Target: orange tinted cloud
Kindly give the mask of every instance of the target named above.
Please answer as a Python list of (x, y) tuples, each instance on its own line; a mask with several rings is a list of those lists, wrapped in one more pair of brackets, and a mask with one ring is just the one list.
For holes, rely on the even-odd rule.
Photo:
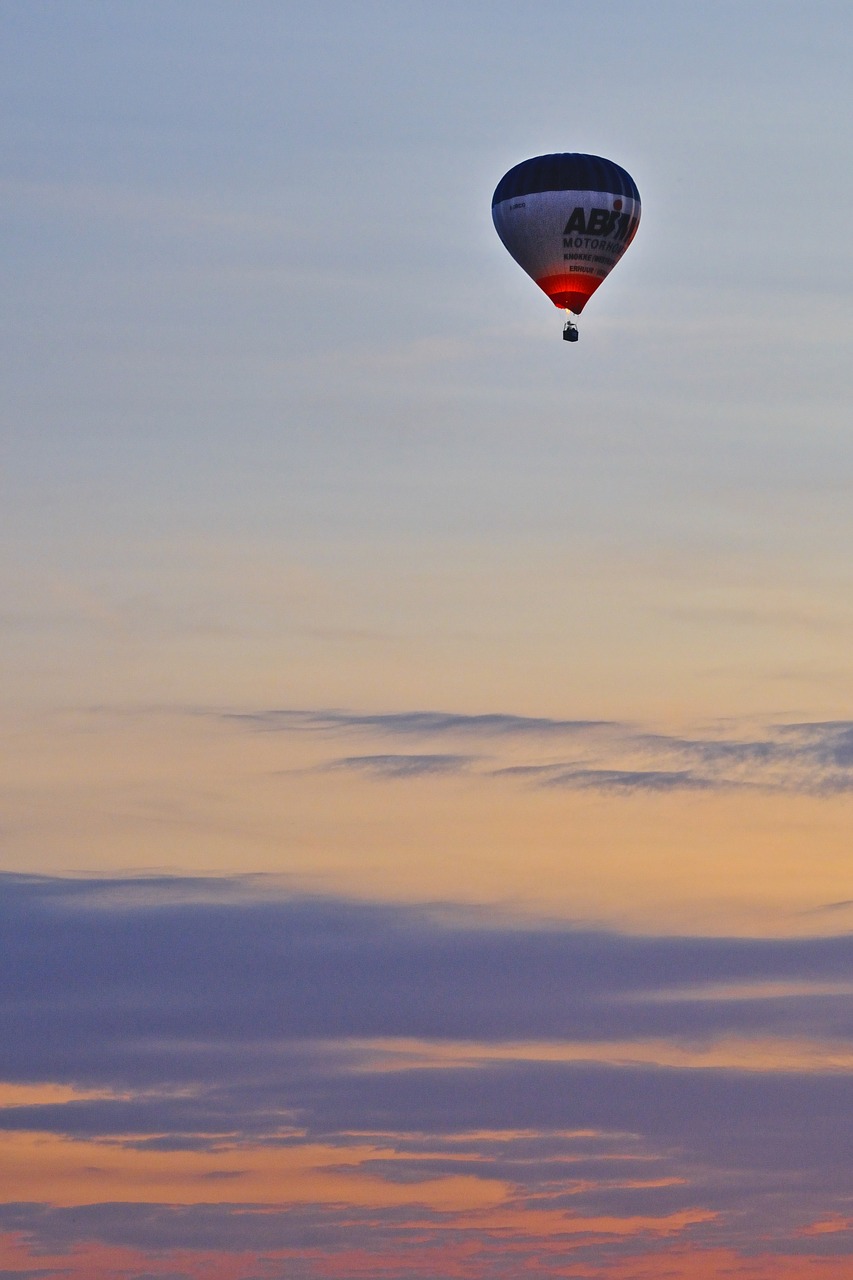
[(291, 1147), (269, 1147), (232, 1144), (225, 1135), (215, 1151), (129, 1151), (119, 1142), (73, 1141), (52, 1135), (13, 1133), (0, 1136), (0, 1200), (46, 1201), (58, 1205), (96, 1204), (117, 1198), (126, 1203), (166, 1203), (188, 1205), (226, 1201), (237, 1204), (348, 1203), (360, 1207), (405, 1205), (415, 1201), (441, 1212), (496, 1205), (506, 1197), (506, 1187), (499, 1181), (460, 1175), (418, 1181), (416, 1195), (409, 1186), (361, 1173), (359, 1166), (367, 1159), (397, 1160), (396, 1151), (366, 1144), (355, 1147), (306, 1143)]

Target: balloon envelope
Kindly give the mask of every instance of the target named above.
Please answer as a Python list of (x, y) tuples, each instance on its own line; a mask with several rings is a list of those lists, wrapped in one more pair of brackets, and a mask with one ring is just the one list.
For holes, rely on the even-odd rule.
[(635, 235), (641, 212), (639, 192), (633, 179), (623, 168), (608, 159), (579, 153), (561, 153), (532, 158), (515, 166), (500, 180), (492, 199), (492, 214), (497, 233), (511, 255), (558, 307), (579, 313), (621, 257)]

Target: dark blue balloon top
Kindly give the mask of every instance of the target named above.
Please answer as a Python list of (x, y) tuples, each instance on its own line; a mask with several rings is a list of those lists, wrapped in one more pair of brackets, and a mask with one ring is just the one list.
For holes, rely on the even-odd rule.
[(499, 182), (492, 199), (492, 206), (508, 199), (546, 191), (577, 190), (591, 190), (639, 200), (639, 193), (636, 184), (627, 171), (611, 161), (601, 157), (579, 153), (558, 153), (531, 158), (513, 167)]

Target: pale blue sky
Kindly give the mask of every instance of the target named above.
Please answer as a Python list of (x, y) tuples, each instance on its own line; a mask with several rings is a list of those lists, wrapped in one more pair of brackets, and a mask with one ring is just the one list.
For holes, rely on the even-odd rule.
[[(249, 559), (286, 552), (316, 570), (367, 580), (389, 550), (427, 576), (477, 548), (473, 577), (494, 571), (504, 557), (606, 556), (636, 566), (697, 556), (697, 575), (771, 582), (817, 593), (830, 613), (845, 591), (851, 520), (848, 414), (851, 279), (848, 231), (850, 13), (846, 3), (545, 3), (181, 4), (29, 3), (2, 5), (4, 279), (0, 315), (8, 363), (4, 382), (6, 618), (28, 634), (19, 658), (28, 672), (34, 643), (67, 662), (67, 634), (50, 630), (64, 599), (83, 594), (110, 609), (147, 599), (163, 617), (194, 596), (203, 619), (223, 625), (257, 606), (201, 579), (193, 558), (199, 546)], [(645, 202), (638, 240), (584, 315), (578, 349), (559, 342), (559, 316), (504, 252), (490, 224), (490, 192), (510, 164), (549, 149), (602, 152), (632, 171)], [(383, 586), (383, 608), (359, 607), (359, 625), (384, 625), (395, 604)]]

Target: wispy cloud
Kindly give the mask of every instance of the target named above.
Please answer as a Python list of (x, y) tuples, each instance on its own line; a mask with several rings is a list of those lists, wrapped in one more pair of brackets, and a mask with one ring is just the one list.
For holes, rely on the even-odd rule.
[(409, 778), (428, 775), (460, 773), (466, 771), (477, 757), (467, 755), (434, 753), (430, 754), (386, 754), (348, 756), (331, 760), (326, 767), (330, 769), (367, 773), (389, 778)]
[[(386, 751), (333, 758), (328, 767), (360, 769), (385, 778), (466, 771), (476, 776), (511, 779), (534, 785), (621, 793), (703, 791), (744, 788), (794, 792), (829, 797), (853, 792), (853, 721), (765, 724), (758, 732), (750, 725), (725, 735), (705, 729), (690, 733), (669, 733), (616, 721), (528, 717), (499, 712), (473, 715), (427, 711), (365, 713), (342, 710), (273, 709), (256, 711), (219, 713), (226, 721), (269, 732), (310, 733), (329, 743), (353, 734), (379, 742), (404, 737), (424, 745), (461, 736), (475, 739), (489, 749), (480, 756), (425, 751), (404, 755)], [(571, 744), (572, 759), (554, 756), (553, 750), (556, 743)]]
[(490, 713), (471, 715), (422, 710), (390, 713), (362, 713), (340, 710), (270, 709), (253, 712), (226, 712), (224, 717), (246, 722), (262, 729), (285, 731), (308, 730), (324, 731), (365, 730), (384, 734), (422, 737), (451, 734), (461, 734), (485, 737), (518, 736), (566, 736), (612, 726), (610, 721), (561, 719), (522, 716), (503, 713)]
[(578, 789), (591, 789), (618, 792), (692, 790), (707, 790), (713, 787), (711, 779), (697, 776), (686, 770), (675, 770), (557, 769), (543, 784), (550, 787), (562, 787)]
[(804, 914), (817, 915), (839, 914), (853, 910), (853, 899), (839, 901), (820, 905), (802, 913)]

